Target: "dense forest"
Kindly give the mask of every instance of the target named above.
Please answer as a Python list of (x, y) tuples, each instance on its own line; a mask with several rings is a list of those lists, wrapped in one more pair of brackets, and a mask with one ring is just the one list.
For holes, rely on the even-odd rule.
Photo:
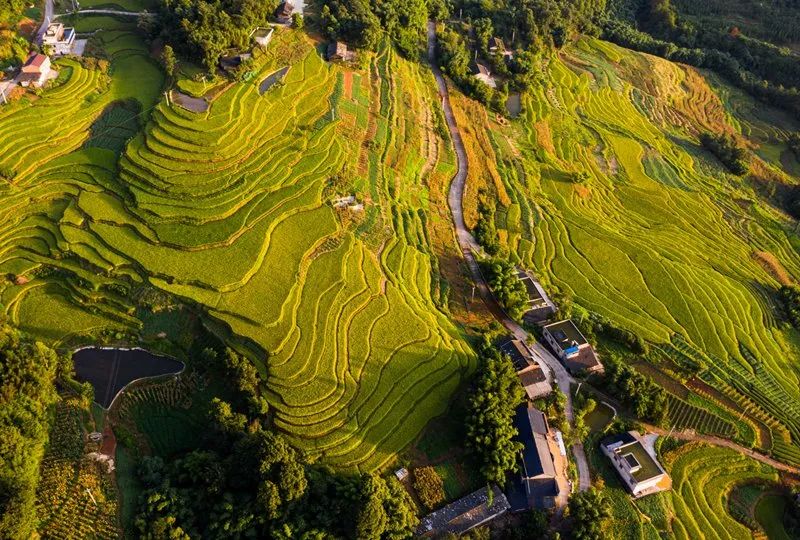
[(379, 476), (338, 473), (319, 465), (310, 463), (279, 434), (268, 427), (268, 404), (260, 394), (258, 372), (247, 359), (230, 350), (204, 349), (199, 358), (212, 377), (230, 382), (228, 395), (211, 400), (208, 415), (210, 427), (200, 447), (167, 459), (143, 456), (139, 461), (137, 476), (143, 488), (134, 525), (139, 537), (156, 539), (221, 538), (402, 538), (410, 535), (418, 523), (414, 502), (393, 476), (387, 480)]
[(219, 59), (227, 49), (234, 48), (243, 49), (247, 47), (251, 31), (258, 26), (264, 26), (273, 15), (277, 7), (277, 0), (228, 0), (213, 2), (202, 0), (162, 0), (157, 22), (148, 22), (142, 26), (152, 39), (159, 39), (172, 46), (176, 52), (203, 65), (207, 69), (211, 71), (215, 70)]
[(415, 58), (423, 52), (426, 39), (426, 25), (429, 17), (445, 16), (447, 12), (443, 0), (379, 0), (375, 1), (361, 0), (323, 0), (322, 24), (329, 37), (346, 41), (359, 47), (374, 50), (380, 43), (383, 35), (387, 36), (402, 54), (410, 58)]
[[(743, 33), (739, 27), (697, 24), (685, 16), (668, 0), (614, 0), (610, 3), (603, 25), (603, 37), (628, 48), (661, 56), (670, 60), (713, 70), (762, 101), (784, 108), (800, 119), (800, 63), (793, 52), (769, 42), (754, 38)], [(769, 39), (779, 39), (780, 34), (776, 34)]]
[(31, 538), (34, 534), (36, 523), (35, 497), (40, 465), (47, 440), (49, 421), (48, 409), (56, 400), (54, 381), (59, 365), (56, 353), (40, 343), (33, 342), (0, 320), (0, 442), (0, 534), (0, 538), (9, 539)]

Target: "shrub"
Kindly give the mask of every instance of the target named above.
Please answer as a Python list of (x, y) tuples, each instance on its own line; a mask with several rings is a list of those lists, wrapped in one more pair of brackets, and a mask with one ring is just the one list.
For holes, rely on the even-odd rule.
[(710, 151), (713, 154), (734, 174), (741, 176), (747, 173), (749, 169), (746, 158), (746, 152), (731, 135), (725, 134), (716, 135), (709, 133), (703, 133), (700, 137), (700, 141), (703, 147)]
[(0, 179), (10, 182), (16, 177), (16, 173), (10, 166), (0, 165)]
[(420, 500), (425, 508), (429, 511), (431, 511), (444, 502), (446, 497), (442, 479), (433, 467), (427, 466), (414, 469), (414, 487)]
[(477, 241), (489, 255), (496, 255), (500, 249), (499, 237), (495, 223), (495, 206), (485, 197), (485, 193), (481, 193), (478, 205), (478, 213), (479, 215), (477, 223), (473, 231)]
[(796, 328), (800, 329), (800, 287), (793, 285), (785, 285), (780, 288), (779, 292), (779, 296), (789, 321)]
[(514, 319), (520, 320), (527, 309), (529, 303), (529, 299), (526, 288), (517, 275), (517, 271), (513, 264), (503, 259), (493, 258), (483, 263), (483, 270), (486, 276), (487, 282), (495, 297), (506, 312)]

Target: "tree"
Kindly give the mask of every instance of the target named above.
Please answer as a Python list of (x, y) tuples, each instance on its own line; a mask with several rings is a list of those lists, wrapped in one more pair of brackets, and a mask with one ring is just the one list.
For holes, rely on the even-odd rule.
[(503, 484), (506, 473), (515, 469), (517, 456), (523, 445), (513, 439), (518, 433), (513, 423), (516, 407), (524, 400), (524, 393), (510, 359), (495, 349), (486, 341), (481, 348), (481, 367), (475, 383), (475, 387), (469, 399), (466, 426), (467, 433), (466, 446), (479, 461), (481, 473), (486, 481)]
[(442, 479), (432, 466), (414, 468), (413, 472), (414, 480), (413, 485), (419, 499), (427, 510), (432, 511), (445, 500), (446, 496)]
[(210, 2), (206, 0), (163, 0), (158, 18), (151, 28), (146, 28), (152, 37), (159, 37), (169, 44), (184, 57), (202, 64), (210, 71), (215, 70), (220, 56), (229, 48), (243, 49), (249, 43), (249, 31), (256, 26), (265, 26), (277, 5), (277, 0), (226, 0), (222, 2)]
[(569, 500), (569, 514), (572, 519), (572, 536), (577, 540), (600, 540), (604, 538), (603, 530), (605, 521), (611, 516), (611, 507), (603, 492), (591, 486), (587, 491), (579, 492), (571, 496)]
[(258, 371), (251, 361), (245, 357), (238, 354), (228, 347), (225, 352), (225, 364), (228, 376), (232, 381), (239, 393), (239, 400), (242, 406), (246, 407), (251, 416), (257, 417), (265, 415), (269, 411), (269, 406), (266, 398), (260, 395), (259, 385), (260, 383), (260, 376)]
[(488, 254), (495, 255), (499, 252), (500, 248), (499, 237), (495, 223), (495, 207), (486, 196), (485, 192), (479, 193), (478, 212), (478, 220), (473, 231), (476, 239)]
[(483, 269), (488, 284), (498, 302), (513, 319), (520, 320), (529, 306), (529, 298), (526, 288), (518, 276), (515, 266), (506, 260), (494, 257), (483, 264)]
[(724, 134), (716, 135), (709, 133), (701, 133), (700, 138), (701, 145), (715, 155), (732, 173), (740, 176), (746, 174), (749, 169), (746, 152), (744, 148), (729, 134)]
[(639, 372), (625, 364), (616, 356), (612, 354), (605, 360), (605, 370), (604, 383), (610, 392), (627, 405), (632, 407), (637, 417), (647, 420), (660, 425), (667, 421), (668, 407), (668, 402), (665, 390), (654, 382), (650, 377)]
[(292, 13), (292, 19), (291, 26), (296, 29), (304, 29), (304, 19), (302, 14), (298, 13)]
[(175, 76), (177, 62), (173, 48), (169, 45), (165, 45), (162, 52), (160, 59), (166, 73), (171, 79)]
[(53, 384), (59, 365), (56, 353), (41, 343), (31, 341), (0, 319), (0, 442), (0, 527), (0, 538), (18, 539), (32, 537), (35, 531), (36, 517), (35, 503), (39, 469), (48, 435), (48, 409), (57, 399)]
[(362, 479), (360, 494), (361, 502), (356, 521), (356, 537), (362, 540), (378, 540), (382, 539), (391, 540), (410, 537), (418, 522), (414, 510), (414, 505), (406, 491), (393, 479), (386, 480), (375, 475), (365, 475)]
[(800, 132), (792, 132), (788, 137), (787, 143), (789, 148), (795, 155), (796, 160), (800, 161)]

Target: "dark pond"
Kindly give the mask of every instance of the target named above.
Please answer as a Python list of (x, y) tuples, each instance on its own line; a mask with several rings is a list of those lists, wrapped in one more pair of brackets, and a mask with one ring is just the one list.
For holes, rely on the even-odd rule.
[(182, 372), (184, 366), (183, 362), (164, 356), (157, 355), (141, 349), (113, 349), (92, 347), (77, 350), (73, 354), (73, 358), (77, 381), (90, 383), (94, 389), (96, 402), (106, 409), (110, 407), (116, 397), (125, 386), (138, 379)]
[(260, 84), (259, 89), (262, 95), (272, 86), (283, 78), (289, 70), (289, 66), (287, 66), (275, 72), (266, 77)]
[(521, 95), (518, 93), (512, 93), (508, 95), (506, 103), (506, 107), (509, 114), (512, 118), (516, 118), (520, 114), (522, 106), (521, 101)]
[(171, 95), (174, 102), (186, 109), (192, 112), (199, 113), (207, 111), (209, 107), (209, 103), (205, 99), (192, 97), (177, 91), (172, 91)]

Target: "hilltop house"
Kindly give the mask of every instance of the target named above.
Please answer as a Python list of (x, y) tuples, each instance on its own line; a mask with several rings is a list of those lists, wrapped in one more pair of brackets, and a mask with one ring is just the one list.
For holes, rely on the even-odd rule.
[(574, 374), (582, 371), (589, 372), (603, 372), (603, 367), (593, 349), (576, 325), (569, 319), (543, 326), (543, 334), (546, 341), (569, 371)]
[(535, 399), (547, 395), (552, 391), (552, 387), (548, 381), (543, 369), (535, 360), (530, 350), (525, 343), (510, 336), (508, 336), (498, 347), (501, 352), (509, 356), (515, 368), (521, 383), (524, 388), (529, 399)]
[(417, 537), (438, 537), (448, 534), (460, 535), (474, 528), (486, 523), (508, 511), (510, 506), (506, 497), (497, 487), (493, 485), (491, 499), (486, 486), (426, 516), (421, 520), (416, 532)]
[(51, 23), (48, 26), (42, 38), (42, 46), (50, 48), (53, 55), (66, 55), (71, 53), (75, 40), (76, 35), (73, 27), (66, 27), (61, 23)]
[(533, 276), (524, 270), (517, 268), (517, 276), (526, 288), (529, 300), (529, 305), (527, 310), (523, 316), (523, 320), (530, 324), (535, 324), (546, 320), (556, 313), (557, 309), (556, 306), (548, 296), (539, 282), (535, 280)]
[(514, 422), (518, 432), (516, 439), (524, 445), (520, 454), (519, 475), (514, 478), (508, 496), (512, 511), (524, 511), (534, 508), (544, 509), (552, 508), (565, 502), (560, 495), (562, 491), (557, 480), (556, 457), (557, 443), (552, 435), (546, 418), (543, 412), (526, 404), (517, 408)]
[(293, 4), (288, 1), (284, 1), (278, 6), (276, 13), (276, 19), (278, 23), (283, 24), (291, 24), (292, 16), (294, 12), (294, 8)]
[(22, 68), (18, 78), (20, 85), (24, 87), (30, 86), (41, 87), (47, 79), (51, 70), (51, 63), (49, 57), (40, 53), (31, 52)]
[(637, 498), (653, 493), (670, 489), (671, 485), (671, 480), (656, 458), (646, 448), (639, 433), (635, 431), (620, 434), (608, 437), (601, 442), (601, 450), (609, 459), (624, 483), (633, 496)]

